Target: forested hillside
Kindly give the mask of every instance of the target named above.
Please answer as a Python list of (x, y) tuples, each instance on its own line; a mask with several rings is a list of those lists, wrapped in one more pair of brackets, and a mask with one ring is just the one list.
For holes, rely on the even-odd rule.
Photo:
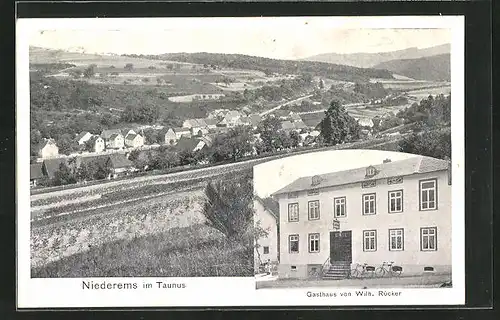
[(376, 68), (381, 68), (386, 69), (398, 74), (418, 80), (441, 81), (451, 81), (451, 67), (450, 54), (443, 54), (424, 58), (414, 59), (391, 60), (377, 65)]

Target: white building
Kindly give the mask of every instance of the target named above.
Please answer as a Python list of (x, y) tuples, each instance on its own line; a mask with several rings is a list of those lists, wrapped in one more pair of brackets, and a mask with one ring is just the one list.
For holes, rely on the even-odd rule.
[(259, 197), (256, 197), (254, 203), (254, 208), (256, 212), (254, 222), (268, 233), (265, 237), (260, 237), (257, 241), (257, 245), (255, 255), (256, 270), (260, 264), (261, 265), (267, 262), (273, 263), (277, 263), (279, 256), (278, 252), (279, 248), (278, 244), (279, 238), (279, 204), (271, 198), (263, 199)]
[(39, 144), (38, 149), (38, 153), (40, 158), (45, 159), (56, 157), (59, 155), (58, 151), (58, 147), (53, 139), (45, 139)]
[[(273, 194), (279, 202), (280, 236), (279, 276), (283, 278), (306, 278), (315, 269), (322, 274), (340, 278), (348, 276), (350, 271), (357, 263), (370, 265), (377, 268), (385, 261), (394, 261), (394, 265), (402, 267), (402, 275), (417, 275), (425, 272), (444, 273), (451, 273), (451, 179), (449, 168), (449, 162), (428, 157), (417, 156), (404, 160), (391, 162), (350, 170), (300, 178)], [(334, 229), (334, 220), (338, 222), (340, 229)]]
[(79, 145), (81, 145), (86, 144), (84, 143), (92, 138), (92, 134), (90, 132), (86, 131), (83, 131), (85, 132), (81, 132), (78, 136), (77, 134), (76, 140)]
[(136, 134), (128, 133), (125, 139), (125, 144), (127, 147), (134, 148), (138, 148), (143, 146), (144, 144), (144, 137), (138, 134)]

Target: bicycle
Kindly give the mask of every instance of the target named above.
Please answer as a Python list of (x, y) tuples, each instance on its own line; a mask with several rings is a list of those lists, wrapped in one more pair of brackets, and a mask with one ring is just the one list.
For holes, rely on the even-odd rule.
[(372, 277), (374, 276), (375, 267), (371, 266), (370, 266), (366, 263), (365, 263), (362, 265), (358, 263), (357, 263), (355, 267), (355, 268), (350, 271), (350, 277), (353, 278), (360, 278), (369, 273), (371, 278)]
[(384, 261), (381, 266), (376, 269), (375, 274), (379, 277), (385, 277), (386, 275), (399, 277), (401, 275), (402, 271), (402, 267), (394, 265), (394, 261), (388, 262)]
[(318, 278), (320, 277), (320, 273), (318, 269), (319, 268), (314, 267), (310, 269), (308, 273), (309, 278)]

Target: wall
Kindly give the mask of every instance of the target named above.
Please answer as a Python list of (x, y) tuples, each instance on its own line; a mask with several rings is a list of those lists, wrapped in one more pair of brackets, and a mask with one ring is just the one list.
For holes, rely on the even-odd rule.
[[(271, 262), (275, 262), (278, 260), (277, 241), (277, 227), (275, 218), (265, 209), (261, 202), (256, 200), (254, 203), (254, 207), (256, 211), (255, 222), (260, 221), (261, 226), (263, 229), (268, 230), (268, 234), (267, 238), (261, 238), (256, 242), (260, 245), (257, 252), (260, 254), (261, 262), (265, 262), (269, 259)], [(264, 254), (263, 249), (264, 246), (269, 246), (269, 254)], [(254, 258), (258, 261), (258, 255)]]
[[(293, 265), (322, 264), (329, 258), (330, 250), (330, 233), (333, 229), (333, 198), (346, 196), (347, 218), (338, 218), (342, 230), (352, 230), (352, 253), (353, 263), (367, 263), (377, 267), (384, 261), (394, 261), (396, 265), (403, 265), (405, 274), (420, 273), (424, 266), (433, 266), (437, 272), (449, 272), (451, 264), (451, 188), (448, 184), (448, 176), (446, 171), (433, 173), (405, 176), (402, 184), (388, 185), (385, 179), (377, 180), (377, 187), (362, 189), (360, 183), (320, 190), (320, 194), (316, 196), (307, 196), (307, 192), (301, 192), (297, 199), (288, 199), (286, 195), (280, 196), (280, 222), (281, 230), (280, 259), (281, 269), (284, 273)], [(438, 209), (430, 211), (419, 211), (419, 179), (438, 178)], [(437, 251), (424, 252), (420, 250), (420, 227), (437, 227)], [(389, 239), (388, 230), (394, 228), (404, 228), (404, 251), (388, 251)], [(403, 189), (403, 213), (388, 213), (388, 191)], [(362, 234), (363, 230), (373, 230), (377, 230), (377, 251), (371, 252), (363, 252)], [(363, 193), (376, 193), (376, 215), (362, 215), (362, 197)], [(307, 205), (310, 200), (320, 200), (320, 220), (308, 221)], [(308, 233), (320, 233), (320, 253), (308, 253)], [(299, 202), (299, 222), (288, 222), (288, 203)], [(299, 253), (289, 253), (288, 238), (289, 234), (299, 234)]]

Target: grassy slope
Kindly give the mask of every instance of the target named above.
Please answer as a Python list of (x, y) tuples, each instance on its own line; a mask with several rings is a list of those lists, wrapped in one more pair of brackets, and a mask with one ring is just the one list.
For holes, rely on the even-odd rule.
[(243, 248), (234, 244), (227, 242), (222, 234), (207, 226), (201, 224), (183, 228), (174, 228), (162, 233), (134, 238), (130, 240), (121, 240), (108, 243), (98, 247), (93, 247), (88, 251), (70, 256), (41, 267), (32, 269), (32, 277), (136, 277), (140, 276), (163, 277), (220, 276), (253, 276), (252, 261), (246, 256)]

